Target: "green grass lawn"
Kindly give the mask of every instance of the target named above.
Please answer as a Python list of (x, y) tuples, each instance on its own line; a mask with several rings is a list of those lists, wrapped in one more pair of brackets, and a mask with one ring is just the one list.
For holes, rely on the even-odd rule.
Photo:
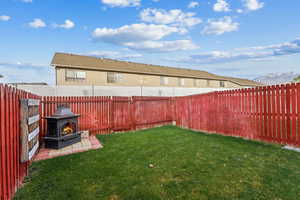
[[(51, 199), (56, 200), (84, 199), (137, 200), (176, 199), (189, 200), (193, 199), (202, 200), (219, 200), (248, 199), (287, 200), (300, 199), (300, 153), (284, 150), (280, 146), (248, 141), (236, 138), (205, 134), (169, 126), (147, 130), (102, 136), (97, 136), (104, 145), (103, 149), (81, 153), (34, 163), (31, 167), (31, 175), (27, 177), (25, 185), (17, 193), (15, 199), (30, 200), (42, 200)], [(154, 164), (153, 168), (148, 166)]]

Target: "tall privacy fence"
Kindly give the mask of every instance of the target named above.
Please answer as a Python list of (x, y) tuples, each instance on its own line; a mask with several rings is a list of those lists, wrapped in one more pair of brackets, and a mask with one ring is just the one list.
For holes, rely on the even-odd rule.
[[(80, 115), (78, 123), (79, 123), (79, 130), (88, 130), (92, 133), (97, 133), (97, 134), (114, 132), (119, 131), (133, 130), (145, 128), (160, 124), (171, 123), (173, 119), (173, 112), (172, 99), (167, 97), (42, 97), (42, 117), (50, 116), (54, 113), (58, 104), (68, 104), (73, 112)], [(46, 120), (42, 119), (41, 131), (42, 135), (46, 133), (47, 127)]]
[(40, 97), (17, 89), (0, 84), (0, 199), (3, 200), (10, 199), (20, 185), (21, 185), (24, 178), (27, 174), (29, 164), (28, 162), (22, 163), (20, 161), (20, 145), (20, 99), (29, 98), (35, 99), (39, 99)]
[[(0, 160), (0, 200), (10, 199), (27, 174), (29, 163), (20, 164), (20, 99), (25, 98), (41, 99), (41, 103), (39, 108), (41, 117), (49, 116), (54, 113), (59, 104), (69, 104), (73, 112), (81, 115), (79, 119), (79, 130), (87, 130), (96, 134), (104, 134), (117, 131), (134, 130), (151, 127), (156, 125), (169, 124), (174, 121), (178, 126), (190, 129), (241, 137), (249, 139), (300, 146), (300, 84), (292, 84), (288, 85), (273, 86), (217, 92), (183, 97), (41, 97), (3, 85), (0, 85)], [(41, 138), (46, 132), (46, 120), (40, 120)]]
[(165, 97), (41, 97), (15, 88), (0, 84), (0, 146), (0, 200), (4, 200), (11, 199), (16, 190), (21, 184), (24, 178), (28, 173), (29, 162), (23, 163), (20, 162), (21, 148), (20, 131), (21, 133), (20, 120), (20, 100), (29, 98), (42, 100), (39, 109), (42, 120), (40, 120), (40, 140), (45, 135), (47, 128), (46, 121), (42, 118), (53, 114), (59, 104), (68, 104), (74, 113), (81, 115), (79, 119), (79, 130), (88, 130), (92, 133), (103, 134), (119, 131), (133, 130), (152, 127), (156, 125), (170, 124), (172, 121), (172, 103), (171, 98)]
[(207, 94), (176, 98), (175, 103), (177, 125), (190, 129), (241, 137), (255, 140), (300, 146), (300, 84), (289, 84), (288, 85), (261, 87), (257, 88), (245, 89), (222, 92), (216, 92)]

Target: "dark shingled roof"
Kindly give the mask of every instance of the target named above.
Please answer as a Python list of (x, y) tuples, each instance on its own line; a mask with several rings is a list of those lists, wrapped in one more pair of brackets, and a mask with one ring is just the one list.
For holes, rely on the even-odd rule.
[(233, 82), (242, 86), (261, 86), (261, 84), (250, 80), (220, 76), (204, 71), (181, 68), (168, 67), (138, 63), (108, 59), (79, 55), (70, 54), (62, 53), (55, 53), (51, 63), (51, 66), (60, 67), (95, 70), (110, 71), (143, 74), (154, 75), (167, 76), (189, 78), (207, 79), (214, 80), (225, 80)]

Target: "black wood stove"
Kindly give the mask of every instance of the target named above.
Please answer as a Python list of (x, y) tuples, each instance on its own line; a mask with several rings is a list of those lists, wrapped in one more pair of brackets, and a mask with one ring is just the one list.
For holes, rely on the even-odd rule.
[(59, 105), (56, 112), (52, 116), (46, 117), (47, 121), (47, 133), (45, 138), (44, 136), (45, 146), (46, 148), (57, 149), (59, 149), (67, 146), (81, 141), (81, 132), (78, 132), (78, 117), (81, 115), (75, 114), (70, 110), (70, 109), (68, 105)]

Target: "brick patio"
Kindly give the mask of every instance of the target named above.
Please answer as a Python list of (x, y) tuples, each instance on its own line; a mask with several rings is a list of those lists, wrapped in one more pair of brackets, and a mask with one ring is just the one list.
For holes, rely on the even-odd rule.
[(57, 150), (53, 149), (49, 149), (41, 148), (39, 152), (35, 158), (34, 161), (37, 161), (44, 160), (56, 157), (72, 154), (76, 153), (83, 152), (93, 149), (99, 149), (103, 147), (97, 138), (93, 135), (92, 136), (84, 137), (82, 138), (81, 142), (77, 143), (61, 149)]

